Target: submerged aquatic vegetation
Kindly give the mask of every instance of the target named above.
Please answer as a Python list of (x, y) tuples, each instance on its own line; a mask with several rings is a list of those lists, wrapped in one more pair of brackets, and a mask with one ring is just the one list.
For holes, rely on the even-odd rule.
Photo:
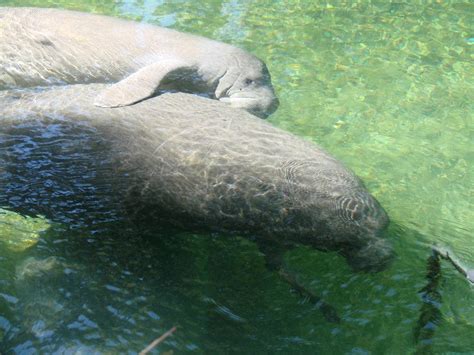
[[(137, 19), (226, 41), (255, 53), (267, 63), (281, 103), (278, 111), (269, 118), (272, 123), (321, 145), (355, 170), (388, 211), (393, 223), (390, 230), (399, 258), (388, 271), (375, 275), (353, 274), (338, 255), (312, 252), (302, 247), (286, 254), (287, 265), (299, 274), (297, 279), (330, 302), (342, 319), (339, 325), (328, 324), (314, 307), (289, 291), (287, 285), (265, 269), (262, 256), (249, 240), (218, 235), (197, 235), (141, 229), (115, 229), (104, 225), (102, 235), (93, 228), (75, 239), (68, 235), (46, 238), (48, 248), (24, 248), (25, 259), (32, 255), (43, 261), (54, 255), (82, 268), (60, 268), (55, 281), (43, 286), (70, 301), (56, 316), (65, 318), (60, 332), (42, 340), (21, 337), (14, 329), (22, 326), (13, 309), (26, 299), (14, 292), (15, 267), (25, 260), (15, 259), (5, 243), (0, 239), (0, 349), (67, 350), (65, 344), (73, 342), (90, 352), (123, 352), (140, 349), (175, 324), (180, 326), (178, 333), (160, 346), (160, 350), (193, 351), (212, 353), (226, 352), (345, 353), (414, 353), (414, 333), (424, 302), (419, 291), (426, 286), (426, 268), (433, 242), (450, 248), (470, 270), (474, 267), (472, 233), (474, 226), (472, 185), (474, 170), (472, 150), (473, 122), (473, 98), (472, 62), (474, 5), (469, 1), (440, 1), (428, 3), (272, 1), (160, 1), (26, 0), (21, 5), (62, 7)], [(448, 262), (442, 262), (436, 289), (428, 290), (442, 301), (432, 313), (437, 325), (432, 333), (428, 327), (419, 339), (429, 339), (433, 353), (466, 353), (474, 350), (474, 293), (471, 285)], [(21, 239), (34, 238), (47, 228), (47, 220), (33, 220), (8, 212), (0, 215), (0, 235)], [(0, 0), (0, 5), (19, 5), (17, 0)]]
[(43, 232), (47, 230), (51, 227), (51, 223), (44, 217), (40, 216), (35, 217), (23, 216), (15, 212), (3, 209), (0, 208), (0, 244), (2, 247), (14, 252), (21, 252), (35, 245)]

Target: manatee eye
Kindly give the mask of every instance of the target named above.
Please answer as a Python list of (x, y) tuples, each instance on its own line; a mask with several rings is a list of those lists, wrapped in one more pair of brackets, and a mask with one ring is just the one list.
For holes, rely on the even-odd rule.
[(247, 86), (252, 84), (255, 82), (251, 79), (248, 79), (248, 77), (245, 81), (245, 85), (247, 85)]

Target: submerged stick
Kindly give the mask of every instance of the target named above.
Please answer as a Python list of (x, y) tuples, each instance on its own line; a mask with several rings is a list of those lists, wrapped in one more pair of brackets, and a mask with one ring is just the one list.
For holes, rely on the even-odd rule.
[(302, 296), (308, 298), (311, 303), (315, 304), (322, 313), (325, 318), (328, 322), (335, 323), (340, 323), (340, 318), (337, 313), (336, 309), (332, 306), (324, 301), (319, 297), (298, 282), (294, 276), (288, 272), (282, 267), (279, 271), (279, 275), (294, 289)]
[(152, 342), (144, 349), (138, 354), (140, 355), (144, 355), (151, 351), (168, 337), (172, 335), (176, 330), (176, 325), (169, 330), (158, 338), (156, 339)]
[(455, 257), (451, 256), (451, 255), (448, 250), (443, 250), (437, 247), (433, 247), (433, 252), (443, 259), (449, 261), (455, 268), (460, 273), (467, 278), (470, 283), (474, 283), (474, 269), (467, 269), (463, 267)]

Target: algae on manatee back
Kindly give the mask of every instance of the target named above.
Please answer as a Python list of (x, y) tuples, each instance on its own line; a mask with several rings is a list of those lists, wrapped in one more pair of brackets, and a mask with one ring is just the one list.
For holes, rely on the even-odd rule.
[(39, 216), (35, 217), (23, 216), (17, 213), (0, 208), (0, 243), (6, 246), (10, 251), (21, 252), (36, 244), (42, 232), (43, 232), (50, 228), (51, 224), (45, 217)]

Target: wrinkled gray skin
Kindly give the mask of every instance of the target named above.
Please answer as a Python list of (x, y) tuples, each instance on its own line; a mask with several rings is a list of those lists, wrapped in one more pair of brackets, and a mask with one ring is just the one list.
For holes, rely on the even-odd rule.
[(29, 93), (0, 92), (0, 123), (4, 128), (20, 120), (41, 120), (48, 124), (65, 120), (90, 125), (112, 145), (117, 169), (112, 175), (129, 179), (127, 195), (147, 206), (146, 210), (153, 215), (165, 215), (176, 223), (222, 231), (247, 233), (286, 244), (305, 244), (321, 250), (339, 251), (355, 269), (372, 270), (383, 269), (394, 255), (387, 241), (379, 237), (389, 222), (385, 211), (369, 193), (358, 178), (334, 158), (317, 146), (279, 129), (241, 110), (236, 110), (217, 101), (182, 93), (164, 94), (134, 105), (111, 110), (97, 107), (91, 104), (93, 98), (105, 89), (104, 85), (78, 85), (69, 87), (58, 87), (42, 93)]
[(212, 97), (228, 103), (233, 107), (245, 109), (260, 117), (265, 117), (275, 111), (278, 105), (271, 82), (269, 73), (264, 63), (250, 53), (230, 45), (193, 35), (155, 26), (97, 15), (54, 9), (0, 7), (0, 88), (20, 88), (58, 84), (103, 83), (117, 83), (98, 93), (94, 99), (96, 106), (115, 107), (131, 105), (156, 94), (156, 90), (167, 89), (207, 94)]

